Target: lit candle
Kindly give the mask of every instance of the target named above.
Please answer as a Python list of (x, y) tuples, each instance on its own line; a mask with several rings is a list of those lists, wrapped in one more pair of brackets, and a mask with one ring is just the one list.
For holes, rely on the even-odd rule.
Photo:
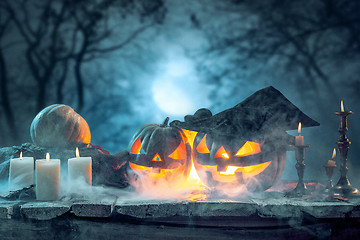
[(28, 187), (34, 183), (34, 158), (32, 157), (22, 157), (22, 151), (19, 158), (14, 158), (10, 160), (9, 177), (9, 189), (12, 190), (20, 188)]
[(76, 148), (76, 158), (72, 158), (68, 159), (68, 174), (69, 182), (73, 181), (77, 179), (81, 179), (85, 180), (88, 184), (92, 185), (92, 158), (90, 157), (80, 157), (78, 148)]
[(343, 100), (341, 100), (341, 112), (344, 112), (344, 107)]
[(295, 140), (295, 144), (296, 146), (300, 146), (303, 145), (304, 139), (303, 135), (302, 137), (301, 134), (301, 122), (299, 122), (298, 127), (298, 132), (299, 134), (300, 135), (296, 136)]
[(336, 167), (335, 161), (333, 160), (336, 155), (336, 151), (335, 148), (334, 148), (332, 156), (332, 160), (329, 160), (327, 164), (327, 165), (332, 167)]
[(60, 195), (60, 159), (50, 159), (49, 153), (46, 154), (46, 159), (42, 159), (36, 160), (36, 200), (58, 200)]

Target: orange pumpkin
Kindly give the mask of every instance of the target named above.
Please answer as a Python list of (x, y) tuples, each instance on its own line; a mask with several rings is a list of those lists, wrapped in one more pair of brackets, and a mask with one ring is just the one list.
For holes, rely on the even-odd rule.
[(216, 139), (210, 134), (198, 133), (195, 139), (193, 149), (195, 167), (200, 177), (208, 186), (213, 187), (217, 190), (229, 190), (244, 186), (249, 190), (265, 190), (272, 186), (280, 177), (284, 168), (286, 159), (286, 149), (276, 148), (273, 144), (270, 138), (257, 139), (235, 138), (216, 136)]
[(66, 105), (60, 104), (55, 104), (45, 108), (39, 112), (32, 122), (30, 129), (30, 134), (33, 142), (37, 145), (47, 147), (64, 147), (76, 145), (86, 145), (86, 146), (90, 143), (91, 137), (90, 129), (86, 121), (77, 113), (70, 107)]
[(129, 182), (134, 186), (138, 188), (148, 186), (148, 184), (155, 184), (159, 182), (165, 182), (171, 185), (181, 184), (185, 180), (189, 173), (191, 164), (191, 149), (185, 136), (179, 128), (167, 126), (168, 118), (161, 125), (153, 124), (146, 124), (135, 134), (130, 142), (128, 151), (130, 152), (129, 161), (129, 166), (132, 170), (129, 174)]

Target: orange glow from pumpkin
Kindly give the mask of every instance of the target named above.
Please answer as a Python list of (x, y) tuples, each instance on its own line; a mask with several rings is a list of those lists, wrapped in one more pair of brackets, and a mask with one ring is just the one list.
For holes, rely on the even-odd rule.
[(221, 146), (221, 147), (216, 153), (214, 156), (214, 158), (223, 158), (228, 159), (230, 158), (229, 155), (225, 150), (223, 146)]
[(129, 151), (133, 154), (140, 154), (141, 146), (142, 148), (141, 141), (140, 137), (138, 137), (134, 143), (131, 148), (131, 151)]
[(177, 160), (185, 159), (186, 157), (186, 147), (184, 143), (182, 141), (172, 154), (169, 155), (170, 158)]
[(343, 100), (341, 100), (341, 112), (344, 112), (344, 107)]
[(260, 146), (259, 144), (255, 142), (247, 141), (239, 150), (235, 155), (235, 156), (240, 157), (248, 156), (249, 155), (253, 155), (261, 152)]
[(219, 172), (220, 175), (234, 175), (237, 170), (241, 168), (240, 167), (232, 166), (228, 166), (227, 165), (226, 170), (225, 172)]
[[(191, 201), (205, 201), (214, 189), (206, 185), (201, 179), (207, 179), (202, 176), (210, 173), (213, 179), (221, 184), (221, 194), (234, 197), (247, 192), (246, 185), (238, 180), (240, 176), (244, 179), (253, 177), (261, 173), (270, 165), (271, 161), (251, 166), (244, 167), (232, 166), (230, 165), (226, 167), (225, 171), (218, 172), (217, 164), (213, 166), (205, 165), (200, 165), (193, 159), (193, 155), (191, 155), (191, 167), (184, 168), (184, 164), (177, 168), (166, 169), (142, 166), (129, 162), (130, 168), (138, 175), (128, 181), (134, 186), (137, 192), (156, 199), (171, 199)], [(186, 148), (188, 143), (193, 149), (193, 143), (198, 132), (182, 129), (184, 134), (183, 138), (184, 142), (180, 143), (174, 152), (168, 156), (174, 159), (184, 157), (186, 160), (187, 154)], [(254, 154), (261, 152), (259, 143), (247, 141), (238, 152), (238, 156), (244, 156)], [(214, 157), (219, 157), (229, 159), (229, 155), (222, 145)], [(206, 134), (195, 149), (199, 152), (203, 151), (204, 144), (208, 153), (210, 152), (206, 145)], [(139, 137), (134, 143), (132, 147), (133, 152), (140, 152), (141, 144)], [(156, 154), (152, 160), (157, 162), (161, 159), (159, 154)], [(188, 167), (190, 162), (187, 162)]]
[(196, 149), (197, 152), (202, 153), (210, 153), (210, 152), (206, 144), (206, 133), (198, 145)]
[(203, 184), (198, 175), (194, 166), (194, 163), (192, 163), (189, 175), (184, 180), (184, 169), (180, 168), (174, 169), (164, 169), (149, 167), (142, 166), (129, 162), (130, 168), (135, 171), (138, 175), (137, 180), (134, 179), (130, 180), (138, 192), (151, 197), (163, 199), (168, 199), (170, 198), (180, 200), (196, 201), (200, 201), (205, 200), (207, 195), (205, 193), (208, 188), (205, 184)]
[(188, 139), (186, 139), (189, 144), (192, 149), (193, 147), (193, 143), (196, 136), (198, 132), (193, 131), (184, 129), (181, 129), (186, 137)]
[(242, 173), (242, 177), (245, 179), (251, 178), (261, 173), (262, 172), (270, 165), (271, 161), (251, 166), (242, 167), (232, 166), (228, 165), (225, 172), (218, 172), (217, 170), (217, 166), (203, 165), (201, 166), (203, 167), (205, 171), (207, 171), (211, 172), (213, 179), (219, 182), (226, 183), (237, 183), (237, 180), (236, 173), (240, 172)]
[(156, 153), (152, 160), (153, 161), (157, 162), (161, 162), (162, 160), (158, 153)]

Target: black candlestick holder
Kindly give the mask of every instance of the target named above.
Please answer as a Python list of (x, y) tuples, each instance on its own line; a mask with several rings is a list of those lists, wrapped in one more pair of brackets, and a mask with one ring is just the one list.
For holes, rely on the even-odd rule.
[(348, 131), (347, 124), (347, 116), (353, 113), (350, 111), (343, 111), (339, 112), (334, 112), (340, 119), (339, 129), (340, 137), (336, 144), (338, 148), (340, 155), (340, 178), (338, 182), (332, 189), (332, 196), (338, 196), (347, 198), (356, 197), (360, 197), (360, 191), (356, 188), (352, 186), (347, 176), (348, 169), (347, 164), (347, 155), (349, 147), (351, 143), (346, 136), (346, 132)]
[(287, 192), (285, 196), (290, 197), (297, 197), (310, 194), (310, 191), (307, 189), (305, 184), (303, 180), (304, 176), (304, 171), (306, 164), (304, 163), (305, 155), (305, 148), (309, 148), (311, 146), (309, 145), (297, 145), (293, 146), (290, 146), (290, 148), (295, 150), (295, 157), (297, 162), (295, 166), (297, 170), (298, 178), (298, 182), (295, 188), (289, 192)]

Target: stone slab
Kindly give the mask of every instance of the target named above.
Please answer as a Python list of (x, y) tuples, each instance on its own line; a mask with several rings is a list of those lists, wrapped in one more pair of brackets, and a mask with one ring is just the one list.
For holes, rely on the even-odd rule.
[(115, 203), (117, 198), (116, 196), (104, 195), (97, 195), (97, 196), (91, 199), (86, 199), (73, 201), (72, 207), (71, 208), (71, 212), (77, 216), (82, 217), (97, 217), (95, 218), (104, 217), (110, 217), (113, 211)]
[(24, 217), (32, 219), (41, 220), (49, 220), (55, 218), (64, 214), (70, 211), (71, 205), (72, 204), (61, 202), (31, 202), (23, 204), (20, 207), (20, 212)]
[(148, 218), (182, 217), (190, 217), (194, 216), (199, 217), (214, 217), (218, 216), (225, 217), (245, 217), (255, 213), (256, 209), (255, 204), (249, 202), (244, 204), (237, 202), (175, 202), (170, 200), (168, 201), (154, 201), (150, 200), (125, 202), (121, 200), (116, 203), (115, 208), (116, 213), (132, 217), (145, 219)]
[(353, 217), (355, 218), (360, 216), (360, 205), (358, 202), (314, 201), (303, 199), (275, 198), (277, 199), (252, 199), (248, 201), (236, 201), (218, 202), (214, 201), (208, 202), (186, 202), (164, 201), (147, 200), (137, 201), (130, 201), (118, 200), (115, 206), (115, 212), (122, 215), (142, 219), (155, 218), (178, 217), (247, 217), (257, 213), (260, 218), (279, 218), (301, 219), (305, 213), (317, 218), (338, 218)]
[(20, 209), (19, 205), (20, 201), (0, 201), (0, 219), (11, 219), (11, 218), (19, 216), (19, 209)]

